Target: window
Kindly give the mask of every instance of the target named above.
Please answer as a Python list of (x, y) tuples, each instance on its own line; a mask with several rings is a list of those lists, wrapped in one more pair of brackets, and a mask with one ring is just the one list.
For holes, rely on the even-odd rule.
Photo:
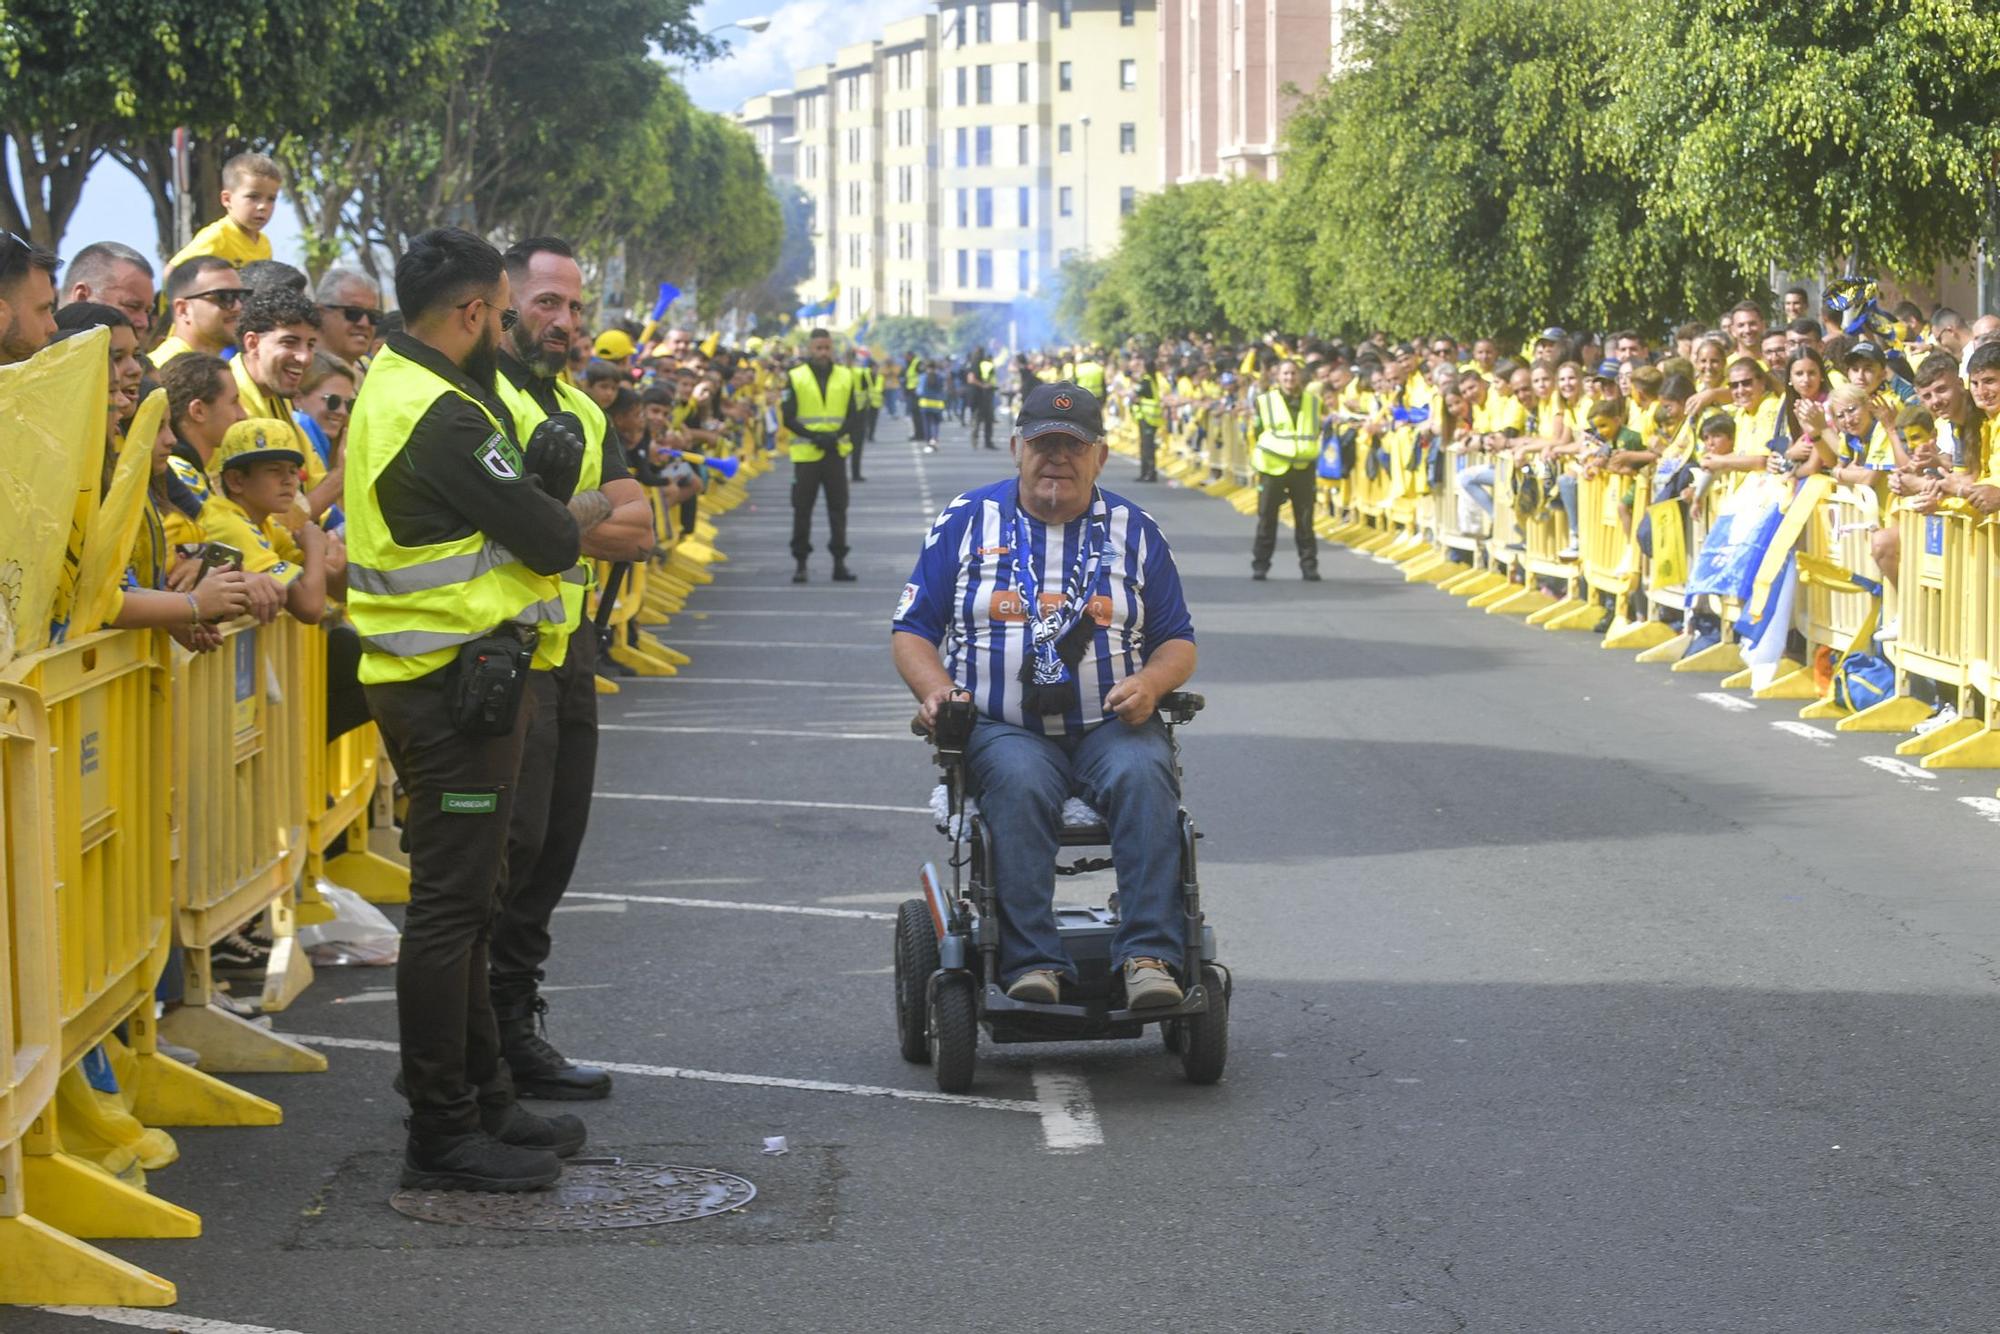
[(860, 150), (861, 144), (859, 128), (850, 128), (847, 133), (847, 149), (846, 160), (850, 163), (858, 163), (860, 159)]
[(908, 165), (897, 168), (897, 202), (905, 204), (912, 202), (913, 194), (913, 176), (912, 169)]
[(988, 229), (994, 225), (993, 214), (993, 192), (991, 188), (983, 187), (975, 192), (975, 204), (976, 226)]
[(1058, 24), (1060, 28), (1067, 29), (1072, 26), (1073, 11), (1074, 5), (1072, 0), (1057, 0)]
[(907, 147), (911, 144), (913, 127), (912, 112), (908, 109), (904, 109), (897, 112), (896, 123), (896, 142), (898, 147)]
[(1136, 187), (1126, 186), (1120, 188), (1119, 201), (1120, 217), (1129, 216), (1134, 210), (1136, 202)]
[(982, 105), (990, 104), (993, 99), (993, 78), (991, 65), (979, 65), (975, 72), (976, 102)]
[(859, 101), (860, 75), (849, 75), (842, 80), (845, 94), (846, 109), (852, 111), (858, 109)]
[(1137, 69), (1137, 61), (1133, 59), (1121, 59), (1119, 65), (1119, 87), (1123, 90), (1131, 90), (1136, 89), (1138, 80)]
[(911, 53), (905, 52), (899, 54), (895, 57), (894, 66), (897, 89), (901, 90), (909, 88), (912, 70)]
[(961, 288), (969, 287), (969, 251), (961, 249), (956, 252), (957, 285)]
[(1058, 214), (1062, 217), (1073, 217), (1073, 188), (1068, 186), (1059, 187), (1058, 196)]
[(957, 224), (959, 228), (965, 228), (969, 226), (969, 203), (970, 193), (967, 189), (961, 188), (956, 191), (957, 217)]
[(982, 126), (975, 129), (975, 166), (988, 167), (992, 165), (992, 127)]
[(1058, 153), (1067, 154), (1072, 151), (1072, 126), (1066, 123), (1058, 126)]
[(992, 39), (991, 6), (986, 3), (979, 3), (975, 10), (975, 22), (974, 41), (978, 43), (989, 43)]
[(976, 286), (982, 289), (991, 289), (994, 283), (993, 264), (993, 256), (991, 250), (978, 250), (976, 254)]
[(969, 74), (968, 67), (960, 66), (956, 71), (956, 104), (960, 106), (968, 105), (968, 86)]
[(962, 168), (969, 165), (968, 140), (968, 132), (966, 128), (960, 126), (955, 133), (955, 165)]
[(1136, 123), (1121, 123), (1119, 130), (1119, 153), (1124, 154), (1136, 154)]
[(1029, 37), (1029, 9), (1028, 0), (1017, 0), (1016, 11), (1017, 15), (1016, 34), (1017, 40), (1026, 41)]
[(907, 223), (898, 224), (898, 258), (905, 260), (912, 258), (913, 246), (913, 226)]
[(1068, 92), (1073, 90), (1073, 80), (1072, 63), (1068, 61), (1061, 61), (1058, 66), (1058, 83), (1059, 91)]
[(1030, 128), (1026, 125), (1017, 126), (1017, 165), (1025, 166), (1030, 165), (1031, 156), (1030, 139)]
[(1018, 226), (1025, 228), (1030, 227), (1030, 191), (1028, 187), (1019, 187), (1017, 192), (1018, 198)]
[(1025, 292), (1030, 289), (1031, 279), (1030, 252), (1024, 249), (1017, 252), (1017, 281), (1016, 286), (1019, 291)]
[(1017, 85), (1016, 102), (1026, 104), (1030, 102), (1030, 84), (1029, 65), (1025, 62), (1019, 62), (1017, 66)]
[(860, 182), (850, 182), (848, 188), (848, 213), (853, 216), (859, 216), (862, 212), (862, 191)]
[(954, 11), (952, 16), (953, 20), (951, 25), (954, 33), (954, 43), (956, 47), (963, 48), (966, 44), (966, 19), (963, 11)]
[(1135, 0), (1120, 0), (1120, 26), (1127, 27), (1135, 26)]

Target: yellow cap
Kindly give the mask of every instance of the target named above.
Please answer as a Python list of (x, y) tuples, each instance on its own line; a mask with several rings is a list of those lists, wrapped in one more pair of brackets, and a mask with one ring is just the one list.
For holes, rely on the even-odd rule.
[(269, 418), (250, 418), (231, 425), (210, 461), (210, 472), (217, 475), (230, 466), (244, 466), (271, 459), (287, 460), (303, 468), (306, 459), (297, 447), (297, 439), (291, 423)]
[(594, 343), (594, 351), (597, 356), (614, 361), (624, 360), (632, 356), (636, 350), (636, 345), (630, 335), (619, 329), (611, 329), (599, 334)]

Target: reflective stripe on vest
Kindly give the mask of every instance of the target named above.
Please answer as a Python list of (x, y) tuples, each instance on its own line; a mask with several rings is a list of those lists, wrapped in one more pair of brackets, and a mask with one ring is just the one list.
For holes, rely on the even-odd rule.
[(413, 547), (400, 546), (388, 528), (376, 492), (378, 480), (407, 446), (412, 431), (439, 399), (453, 393), (475, 406), (503, 441), (508, 433), (489, 408), (419, 363), (387, 347), (373, 362), (352, 414), (346, 446), (347, 466), (343, 504), (350, 561), (348, 612), (364, 649), (358, 676), (366, 684), (414, 680), (449, 664), (454, 649), (508, 623), (561, 623), (565, 611), (556, 584), (526, 568), (481, 534)]
[[(594, 566), (586, 556), (577, 565), (548, 581), (560, 595), (566, 612), (561, 621), (540, 624), (532, 667), (551, 671), (565, 660), (569, 635), (583, 623), (585, 597), (593, 578)], [(575, 489), (577, 493), (600, 489), (602, 482), (603, 443), (609, 425), (600, 407), (581, 390), (558, 378), (553, 384), (560, 409), (574, 414), (583, 425), (585, 450)], [(496, 374), (496, 394), (514, 417), (517, 434), (524, 440), (549, 416), (531, 394), (517, 387), (503, 374)]]
[(1318, 394), (1309, 388), (1301, 392), (1298, 411), (1295, 415), (1285, 402), (1282, 391), (1272, 389), (1261, 396), (1259, 403), (1263, 424), (1253, 455), (1253, 464), (1259, 472), (1269, 475), (1280, 475), (1315, 461), (1318, 454), (1318, 425), (1321, 414)]
[[(792, 369), (788, 378), (797, 402), (797, 419), (807, 429), (825, 431), (843, 431), (855, 388), (854, 374), (850, 368), (834, 365), (829, 373), (824, 397), (811, 365), (800, 365)], [(794, 439), (790, 447), (790, 457), (794, 463), (823, 461), (826, 451), (811, 442)], [(839, 445), (838, 454), (844, 458), (852, 452), (852, 446), (843, 433)]]

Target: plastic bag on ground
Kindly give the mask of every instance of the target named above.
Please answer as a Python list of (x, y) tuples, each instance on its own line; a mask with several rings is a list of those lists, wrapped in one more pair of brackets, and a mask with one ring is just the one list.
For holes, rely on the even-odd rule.
[(298, 942), (315, 966), (393, 966), (399, 957), (400, 933), (393, 922), (356, 892), (321, 879), (318, 883), (318, 895), (335, 913), (328, 922), (304, 927), (298, 931)]

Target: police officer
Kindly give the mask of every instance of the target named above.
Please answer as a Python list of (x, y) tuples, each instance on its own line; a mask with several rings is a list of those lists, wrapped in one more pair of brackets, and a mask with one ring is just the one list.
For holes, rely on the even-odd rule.
[(1158, 434), (1164, 423), (1163, 387), (1161, 377), (1147, 369), (1146, 360), (1135, 354), (1130, 360), (1128, 371), (1132, 409), (1138, 424), (1140, 449), (1138, 482), (1158, 482), (1156, 461)]
[(968, 368), (965, 380), (970, 396), (973, 425), (973, 442), (976, 448), (983, 430), (985, 449), (997, 449), (993, 437), (994, 432), (997, 382), (995, 365), (983, 346), (974, 350), (967, 364)]
[(1319, 581), (1316, 539), (1313, 528), (1320, 426), (1326, 413), (1317, 386), (1304, 384), (1299, 364), (1288, 359), (1277, 366), (1274, 387), (1256, 398), (1256, 436), (1250, 459), (1258, 477), (1258, 520), (1252, 550), (1253, 580), (1267, 579), (1275, 547), (1280, 511), (1288, 500), (1292, 508), (1297, 552), (1304, 581)]
[(1093, 397), (1102, 400), (1104, 393), (1106, 377), (1105, 369), (1095, 347), (1085, 347), (1074, 366), (1072, 378), (1080, 387), (1091, 393)]
[(500, 336), (515, 320), (500, 252), (472, 232), (444, 227), (416, 236), (395, 266), (396, 293), (405, 322), (373, 363), (349, 425), (343, 498), (350, 556), (348, 609), (364, 650), (358, 674), (407, 796), (411, 885), (397, 978), (402, 1077), (411, 1110), (402, 1179), (405, 1188), (509, 1191), (540, 1188), (560, 1176), (559, 1158), (582, 1147), (587, 1133), (576, 1117), (538, 1117), (520, 1108), (500, 1049), (488, 982), (488, 938), (505, 869), (509, 824), (526, 726), (521, 702), (538, 625), (562, 620), (565, 608), (548, 583), (578, 563), (580, 525), (603, 520), (610, 503), (597, 491), (563, 505), (540, 478), (574, 470), (579, 459), (546, 433), (522, 449), (508, 410), (492, 395)]
[(782, 419), (791, 436), (793, 526), (791, 547), (796, 563), (793, 583), (807, 583), (812, 514), (820, 491), (825, 491), (829, 526), (829, 550), (834, 559), (833, 581), (850, 582), (856, 578), (846, 566), (846, 514), (849, 490), (845, 463), (860, 436), (863, 397), (852, 369), (834, 364), (831, 333), (818, 327), (808, 334), (808, 362), (791, 368), (782, 402)]
[(489, 949), (490, 988), (503, 1056), (520, 1097), (576, 1100), (607, 1097), (612, 1089), (610, 1073), (570, 1063), (539, 1029), (547, 1004), (538, 991), (551, 946), (550, 920), (572, 876), (590, 813), (598, 740), (595, 672), (598, 644), (583, 612), (592, 558), (610, 561), (642, 560), (654, 543), (653, 513), (642, 485), (630, 476), (623, 452), (598, 405), (563, 376), (570, 348), (583, 339), (582, 275), (571, 246), (557, 237), (533, 237), (513, 244), (503, 256), (519, 320), (501, 345), (495, 390), (524, 438), (552, 423), (579, 436), (582, 455), (572, 489), (575, 496), (603, 493), (605, 518), (580, 535), (585, 563), (547, 581), (548, 594), (562, 599), (563, 619), (540, 624), (529, 679), (523, 761), (514, 793), (507, 870)]

